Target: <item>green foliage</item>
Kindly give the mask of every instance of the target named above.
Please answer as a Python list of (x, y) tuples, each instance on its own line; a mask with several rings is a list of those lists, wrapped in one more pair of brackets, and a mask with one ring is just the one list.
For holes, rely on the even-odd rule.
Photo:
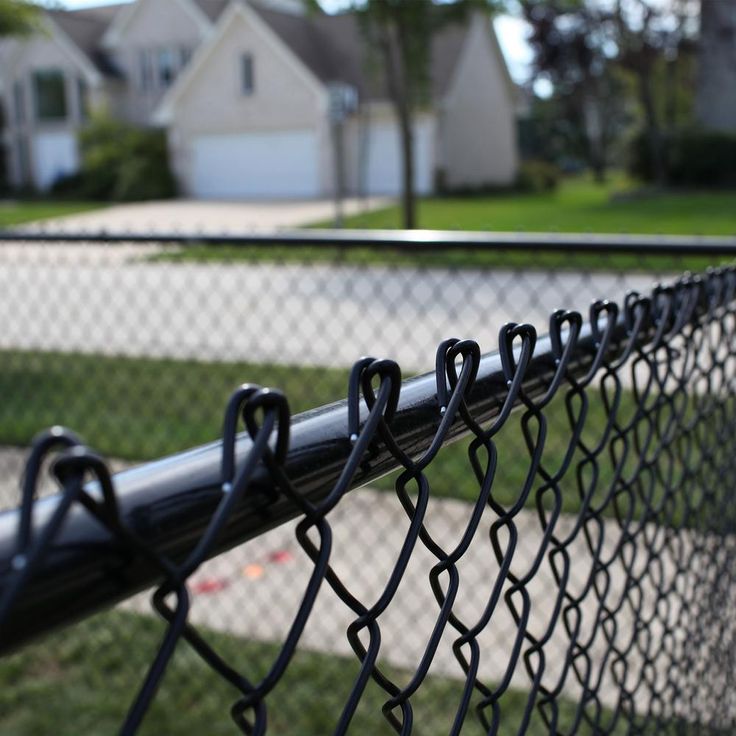
[(33, 3), (26, 0), (0, 0), (0, 37), (7, 36), (28, 34), (32, 32), (36, 26), (39, 15), (39, 8)]
[[(664, 157), (668, 182), (676, 186), (721, 187), (736, 187), (736, 133), (716, 132), (694, 129), (679, 131), (664, 138)], [(646, 135), (642, 133), (632, 143), (630, 168), (635, 175), (647, 181), (654, 181), (656, 176)]]
[(561, 177), (561, 173), (557, 166), (546, 161), (540, 160), (528, 160), (521, 164), (517, 180), (517, 186), (521, 191), (537, 193), (553, 191), (557, 189)]
[(114, 120), (104, 114), (95, 117), (80, 135), (81, 168), (77, 183), (80, 189), (79, 194), (86, 198), (113, 201), (135, 201), (168, 198), (176, 195), (176, 184), (169, 165), (165, 133), (160, 130), (139, 128)]

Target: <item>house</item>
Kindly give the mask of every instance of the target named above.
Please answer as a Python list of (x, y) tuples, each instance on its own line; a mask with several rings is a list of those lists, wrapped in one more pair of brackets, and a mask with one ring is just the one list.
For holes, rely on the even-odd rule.
[[(355, 15), (306, 13), (300, 0), (137, 0), (131, 3), (75, 11), (45, 10), (42, 30), (30, 38), (4, 43), (0, 79), (6, 123), (3, 138), (11, 184), (45, 189), (78, 168), (77, 134), (93, 108), (106, 108), (111, 115), (140, 125), (166, 128), (172, 164), (183, 195), (200, 198), (296, 198), (332, 196), (339, 177), (347, 194), (397, 194), (401, 187), (400, 135), (377, 59), (368, 48)], [(489, 19), (479, 14), (465, 23), (448, 26), (432, 40), (429, 98), (415, 125), (415, 184), (420, 193), (431, 193), (440, 184), (450, 189), (510, 184), (516, 176), (517, 158), (513, 87)]]

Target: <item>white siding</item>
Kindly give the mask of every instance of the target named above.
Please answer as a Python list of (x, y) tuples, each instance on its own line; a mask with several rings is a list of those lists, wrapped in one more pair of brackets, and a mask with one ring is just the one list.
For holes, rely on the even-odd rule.
[[(158, 80), (158, 53), (164, 49), (177, 53), (184, 49), (194, 52), (205, 37), (205, 30), (197, 23), (197, 18), (187, 11), (182, 3), (172, 0), (138, 0), (134, 12), (130, 12), (128, 22), (124, 24), (111, 52), (117, 65), (125, 75), (126, 85), (118, 90), (114, 104), (118, 112), (127, 120), (134, 123), (146, 125), (150, 124), (152, 115), (166, 91)], [(150, 55), (154, 79), (146, 89), (142, 84), (142, 57), (145, 52)]]
[(472, 22), (451, 88), (443, 103), (439, 120), (440, 132), (440, 156), (446, 184), (450, 187), (480, 187), (486, 185), (507, 185), (514, 182), (518, 165), (515, 112), (511, 86), (501, 53), (488, 18), (478, 14)]
[[(369, 123), (363, 131), (364, 141), (367, 151), (363, 164), (366, 168), (363, 178), (367, 195), (399, 195), (402, 189), (402, 153), (399, 126), (394, 120), (382, 120)], [(414, 183), (417, 194), (428, 194), (433, 191), (435, 160), (435, 131), (434, 118), (430, 116), (422, 116), (416, 121), (414, 131)]]

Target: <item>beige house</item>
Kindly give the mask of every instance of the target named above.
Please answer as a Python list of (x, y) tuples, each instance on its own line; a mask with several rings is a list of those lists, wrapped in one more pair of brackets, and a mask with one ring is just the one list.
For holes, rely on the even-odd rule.
[[(397, 194), (401, 186), (401, 161), (398, 129), (376, 60), (368, 51), (355, 15), (305, 14), (300, 0), (137, 0), (132, 3), (80, 11), (46, 11), (43, 32), (27, 40), (4, 43), (0, 80), (6, 122), (3, 138), (11, 184), (46, 189), (78, 167), (76, 136), (91, 109), (102, 106), (115, 116), (137, 124), (165, 127), (168, 134), (172, 165), (184, 196), (221, 199), (326, 197), (333, 194), (339, 171), (347, 194)], [(414, 133), (416, 185), (420, 193), (431, 193), (439, 183), (453, 189), (512, 183), (517, 167), (513, 87), (489, 19), (477, 14), (466, 24), (449, 26), (433, 39), (431, 53), (431, 94), (426, 109), (418, 116)]]

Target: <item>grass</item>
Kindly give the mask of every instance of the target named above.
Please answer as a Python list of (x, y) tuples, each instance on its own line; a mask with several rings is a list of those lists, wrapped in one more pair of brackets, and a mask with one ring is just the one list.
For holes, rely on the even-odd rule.
[(98, 209), (104, 205), (90, 202), (58, 202), (48, 201), (0, 202), (0, 229), (30, 222), (65, 216)]
[[(233, 389), (244, 381), (281, 388), (288, 396), (293, 414), (314, 408), (346, 396), (348, 370), (240, 363), (220, 363), (15, 351), (0, 352), (0, 444), (26, 446), (38, 431), (58, 423), (72, 428), (104, 456), (139, 461), (154, 459), (220, 438), (225, 403)], [(513, 505), (523, 488), (529, 467), (529, 457), (518, 413), (496, 439), (499, 460), (492, 496), (503, 505)], [(471, 470), (467, 453), (468, 439), (444, 448), (427, 470), (433, 495), (474, 502), (480, 486)], [(562, 464), (571, 431), (563, 396), (556, 397), (545, 410), (547, 433), (542, 463), (547, 472), (554, 473)], [(588, 462), (580, 472), (583, 483), (591, 483), (593, 471), (599, 474), (592, 503), (608, 514), (614, 512), (606, 498), (613, 471), (612, 459), (605, 452), (593, 466)], [(583, 438), (588, 447), (597, 444), (608, 418), (600, 397), (591, 390)], [(583, 457), (577, 450), (571, 468), (561, 483), (563, 511), (574, 512), (581, 506), (576, 469)], [(681, 521), (687, 514), (683, 492), (673, 494), (666, 511), (673, 523)], [(633, 416), (637, 405), (631, 393), (623, 390), (618, 418), (623, 423)], [(637, 519), (647, 512), (644, 499), (626, 495), (621, 502)], [(660, 469), (664, 477), (670, 469), (678, 475), (683, 469), (676, 453), (661, 453), (661, 462), (675, 464)], [(624, 478), (637, 474), (636, 453), (631, 450), (624, 468)], [(391, 492), (397, 472), (371, 484)], [(549, 491), (543, 495), (543, 505), (549, 507), (555, 497)], [(656, 503), (662, 495), (659, 489), (651, 502)], [(536, 503), (533, 492), (526, 503)], [(536, 433), (536, 419), (529, 426)], [(581, 410), (576, 399), (575, 411)]]
[(26, 445), (40, 429), (56, 424), (71, 427), (101, 452), (121, 459), (148, 460), (220, 438), (225, 404), (236, 386), (246, 382), (279, 388), (289, 397), (293, 414), (345, 397), (347, 390), (347, 370), (241, 363), (210, 363), (164, 359), (132, 358), (50, 352), (2, 351), (0, 363), (0, 393), (6, 400), (0, 403), (0, 444)]
[[(479, 231), (665, 234), (670, 235), (736, 235), (736, 192), (699, 192), (644, 195), (621, 194), (632, 185), (618, 176), (606, 185), (598, 185), (584, 178), (566, 179), (557, 192), (538, 194), (498, 194), (487, 196), (432, 198), (420, 200), (418, 211), (419, 226), (428, 229)], [(441, 252), (426, 252), (414, 255), (384, 249), (294, 248), (271, 246), (248, 247), (193, 244), (155, 255), (154, 260), (197, 262), (242, 260), (310, 263), (319, 262), (373, 265), (379, 264), (482, 268), (519, 268), (531, 266), (546, 270), (700, 270), (714, 263), (712, 258), (693, 256), (682, 259), (651, 257), (644, 259), (638, 254), (570, 254), (569, 250), (545, 254), (504, 250), (480, 252), (455, 247)], [(347, 218), (344, 227), (352, 229), (393, 229), (401, 226), (400, 210), (396, 206)], [(315, 227), (330, 227), (326, 221)]]
[[(668, 235), (736, 235), (736, 191), (705, 191), (638, 194), (631, 183), (618, 175), (602, 186), (585, 177), (564, 179), (557, 191), (537, 194), (500, 194), (488, 196), (431, 198), (420, 200), (418, 210), (418, 222), (420, 228), (454, 230), (541, 232), (663, 234)], [(397, 228), (401, 224), (399, 207), (389, 208), (346, 218), (345, 228)]]
[[(32, 736), (52, 733), (56, 736), (116, 734), (163, 633), (161, 623), (153, 617), (119, 611), (102, 614), (0, 661), (0, 732), (5, 736)], [(359, 669), (357, 659), (299, 651), (268, 701), (268, 734), (275, 735), (321, 736), (331, 733)], [(185, 643), (180, 644), (139, 734), (184, 734), (228, 735), (238, 732), (229, 716), (229, 707), (237, 700), (238, 692), (213, 675)], [(417, 725), (415, 732), (427, 736), (447, 735), (461, 694), (462, 681), (431, 675), (411, 699)], [(241, 671), (255, 679), (277, 655), (277, 645), (252, 642), (234, 636), (200, 629), (208, 642)], [(371, 682), (367, 688), (349, 729), (350, 736), (373, 736), (393, 733), (380, 712), (387, 695)], [(528, 698), (525, 692), (510, 689), (500, 698), (501, 734), (516, 733)], [(575, 704), (559, 698), (560, 732), (574, 720)], [(548, 732), (536, 709), (526, 734), (540, 736)], [(469, 713), (463, 734), (484, 733), (474, 712)], [(387, 666), (387, 674), (398, 684), (408, 682), (408, 673)], [(604, 729), (609, 724), (612, 714), (603, 708), (599, 722)], [(595, 733), (590, 725), (583, 723), (579, 736)], [(612, 733), (624, 734), (624, 723), (619, 720)], [(590, 703), (590, 716), (595, 717), (594, 700)]]
[(496, 269), (585, 272), (656, 273), (681, 273), (685, 271), (699, 272), (732, 260), (698, 255), (681, 256), (617, 253), (573, 253), (569, 249), (558, 252), (546, 252), (499, 249), (488, 251), (477, 251), (456, 246), (440, 250), (410, 253), (388, 248), (375, 249), (330, 247), (242, 246), (195, 243), (169, 248), (148, 257), (150, 262), (189, 263), (228, 263), (233, 262), (291, 264), (327, 264), (335, 266), (369, 267), (374, 266), (407, 267), (414, 269), (439, 268), (486, 270)]

